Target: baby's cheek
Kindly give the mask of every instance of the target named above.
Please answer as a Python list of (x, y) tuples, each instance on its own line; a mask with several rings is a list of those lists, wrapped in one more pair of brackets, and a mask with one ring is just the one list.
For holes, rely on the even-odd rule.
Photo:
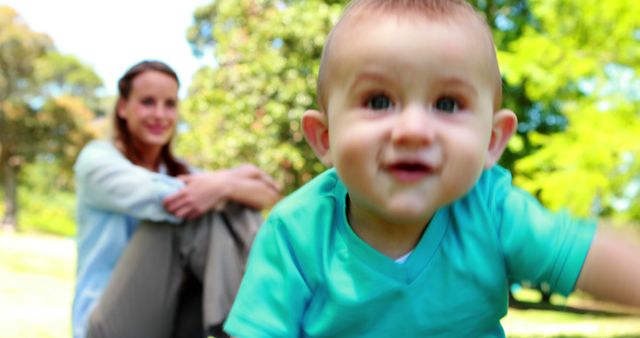
[(341, 177), (347, 183), (352, 183), (357, 184), (360, 180), (369, 176), (376, 164), (375, 147), (365, 136), (355, 132), (353, 133), (344, 134), (339, 138), (332, 140), (332, 151), (333, 163)]
[(365, 133), (361, 132), (361, 128), (352, 128), (338, 134), (332, 135), (330, 140), (331, 146), (331, 150), (333, 154), (334, 160), (339, 161), (355, 162), (364, 160), (369, 152), (373, 152), (376, 147), (372, 142), (371, 138)]
[(447, 180), (448, 189), (457, 196), (453, 196), (454, 199), (463, 195), (471, 189), (483, 171), (487, 150), (483, 145), (483, 141), (479, 139), (470, 139), (466, 140), (460, 138), (459, 141), (469, 141), (459, 143), (455, 150), (450, 149), (448, 156), (447, 167), (445, 173)]

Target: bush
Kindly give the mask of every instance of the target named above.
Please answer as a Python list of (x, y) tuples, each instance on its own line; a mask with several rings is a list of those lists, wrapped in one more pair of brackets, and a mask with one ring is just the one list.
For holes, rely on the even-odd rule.
[(19, 215), (19, 227), (22, 231), (47, 233), (65, 236), (74, 236), (76, 232), (75, 219), (75, 196), (72, 192), (62, 191), (45, 191), (29, 190), (25, 188), (19, 191), (20, 206)]

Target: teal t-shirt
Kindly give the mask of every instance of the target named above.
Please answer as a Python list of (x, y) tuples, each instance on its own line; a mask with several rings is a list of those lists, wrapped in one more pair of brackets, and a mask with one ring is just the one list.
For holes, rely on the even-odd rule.
[(437, 211), (406, 263), (400, 264), (378, 252), (358, 237), (349, 226), (346, 214), (347, 190), (333, 169), (328, 170), (278, 204), (258, 233), (251, 252), (246, 273), (225, 327), (231, 336), (246, 337), (502, 337), (504, 333), (499, 321), (507, 312), (508, 288), (510, 281), (527, 281), (535, 285), (546, 283), (552, 290), (566, 295), (572, 291), (595, 233), (595, 223), (571, 218), (565, 213), (552, 213), (546, 210), (530, 195), (512, 186), (510, 174), (503, 168), (495, 167), (484, 172), (475, 186), (459, 200)]

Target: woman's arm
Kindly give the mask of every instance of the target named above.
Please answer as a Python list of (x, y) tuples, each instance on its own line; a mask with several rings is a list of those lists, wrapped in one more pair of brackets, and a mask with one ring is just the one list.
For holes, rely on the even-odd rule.
[(281, 187), (272, 177), (262, 170), (253, 165), (245, 164), (232, 169), (231, 170), (235, 180), (229, 195), (229, 200), (248, 205), (257, 209), (263, 209), (273, 206), (281, 197)]
[(244, 204), (257, 209), (261, 209), (272, 206), (280, 197), (280, 189), (272, 178), (263, 171), (252, 165), (243, 165), (235, 168), (178, 177), (185, 183), (185, 187), (176, 193), (166, 198), (163, 202), (165, 209), (169, 212), (181, 218), (190, 219), (198, 217), (210, 210), (221, 208), (229, 200)]
[(632, 241), (618, 233), (599, 226), (577, 282), (577, 288), (586, 292), (600, 299), (640, 308), (640, 247), (637, 241)]
[(158, 221), (164, 220), (178, 222), (177, 218), (164, 209), (161, 202), (165, 197), (174, 193), (183, 187), (184, 183), (177, 179), (166, 175), (155, 173), (133, 164), (129, 161), (111, 144), (103, 141), (94, 141), (87, 145), (79, 155), (74, 167), (78, 197), (83, 202), (94, 207), (115, 212), (126, 214), (136, 218)]

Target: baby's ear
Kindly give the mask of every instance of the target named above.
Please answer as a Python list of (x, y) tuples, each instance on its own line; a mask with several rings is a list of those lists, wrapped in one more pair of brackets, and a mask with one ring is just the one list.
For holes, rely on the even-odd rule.
[(504, 109), (494, 113), (491, 138), (484, 167), (489, 168), (497, 163), (504, 151), (510, 139), (516, 130), (517, 124), (517, 116), (510, 110)]
[(303, 114), (302, 121), (302, 128), (306, 140), (322, 163), (328, 166), (332, 165), (330, 153), (329, 138), (327, 115), (319, 111), (313, 110), (308, 110)]

